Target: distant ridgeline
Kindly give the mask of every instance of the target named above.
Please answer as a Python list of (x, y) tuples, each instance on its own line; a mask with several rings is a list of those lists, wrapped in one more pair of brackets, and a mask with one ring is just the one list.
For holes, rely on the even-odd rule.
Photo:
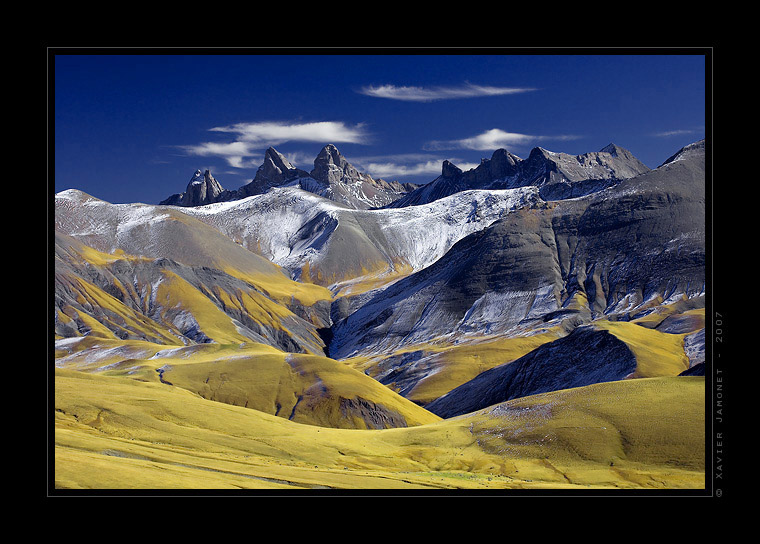
[(542, 199), (549, 200), (579, 197), (611, 186), (622, 180), (646, 173), (649, 169), (628, 151), (611, 143), (600, 151), (575, 156), (562, 153), (553, 153), (538, 147), (533, 149), (527, 159), (522, 159), (504, 149), (497, 149), (490, 159), (483, 159), (479, 167), (464, 172), (449, 161), (443, 161), (441, 175), (429, 183), (421, 186), (393, 181), (375, 180), (367, 174), (361, 173), (345, 159), (334, 145), (328, 143), (314, 160), (314, 169), (309, 172), (296, 168), (281, 154), (271, 147), (266, 150), (264, 160), (252, 181), (236, 190), (225, 190), (209, 171), (195, 171), (184, 193), (175, 194), (161, 202), (162, 205), (197, 206), (217, 202), (230, 201), (264, 193), (274, 187), (296, 187), (357, 209), (379, 208), (387, 206), (396, 207), (424, 204), (466, 190), (496, 190), (532, 186), (539, 187)]

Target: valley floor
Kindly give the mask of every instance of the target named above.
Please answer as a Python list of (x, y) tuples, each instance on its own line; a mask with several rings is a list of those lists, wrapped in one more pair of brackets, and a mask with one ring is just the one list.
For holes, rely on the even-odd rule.
[(98, 374), (60, 368), (55, 370), (55, 450), (52, 482), (57, 490), (181, 490), (259, 490), (276, 493), (298, 490), (388, 490), (409, 493), (446, 490), (578, 489), (705, 489), (705, 381), (703, 377), (673, 377), (624, 380), (521, 398), (466, 415), (404, 428), (376, 430), (338, 429), (300, 423), (256, 410), (206, 399), (194, 392), (160, 381), (159, 376), (150, 379)]

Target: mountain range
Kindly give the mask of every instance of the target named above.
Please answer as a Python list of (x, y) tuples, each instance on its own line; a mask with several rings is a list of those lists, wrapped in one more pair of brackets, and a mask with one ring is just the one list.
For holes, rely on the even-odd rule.
[[(502, 148), (469, 171), (444, 160), (440, 175), (424, 186), (377, 180), (355, 169), (331, 143), (321, 149), (310, 172), (298, 169), (271, 147), (252, 181), (236, 190), (224, 189), (209, 171), (195, 171), (185, 189), (157, 204), (112, 204), (73, 189), (55, 194), (54, 325), (57, 367), (62, 380), (71, 371), (155, 384), (311, 427), (363, 431), (437, 428), (447, 422), (492, 411), (545, 408), (544, 400), (565, 392), (605, 391), (605, 395), (627, 395), (632, 383), (647, 398), (682, 384), (705, 383), (706, 229), (705, 140), (675, 151), (660, 167), (649, 169), (624, 148), (611, 144), (598, 151), (575, 156), (534, 147), (525, 160)], [(594, 461), (607, 474), (612, 459), (664, 476), (664, 465), (680, 462), (650, 453), (634, 459), (631, 447), (618, 445)], [(705, 413), (669, 404), (668, 396), (657, 399), (657, 408), (687, 419), (682, 427), (697, 428)], [(494, 456), (493, 443), (481, 436), (471, 448)], [(498, 435), (511, 450), (535, 444)], [(699, 458), (681, 460), (700, 480)], [(428, 454), (420, 450), (413, 459), (430, 469)], [(570, 482), (588, 481), (570, 470), (561, 471)], [(642, 482), (626, 471), (626, 486)], [(478, 473), (476, 461), (462, 462)], [(540, 425), (553, 425), (542, 415)]]
[(172, 195), (159, 203), (163, 205), (196, 206), (218, 202), (243, 199), (249, 196), (262, 194), (274, 187), (295, 187), (343, 204), (356, 209), (364, 209), (383, 206), (394, 201), (418, 186), (409, 183), (387, 182), (381, 179), (375, 180), (367, 174), (360, 172), (346, 160), (334, 145), (328, 143), (314, 160), (314, 168), (309, 172), (296, 168), (281, 154), (272, 147), (266, 150), (264, 160), (252, 181), (234, 191), (225, 190), (213, 177), (208, 169), (203, 174), (199, 169), (195, 172), (187, 186), (185, 192)]

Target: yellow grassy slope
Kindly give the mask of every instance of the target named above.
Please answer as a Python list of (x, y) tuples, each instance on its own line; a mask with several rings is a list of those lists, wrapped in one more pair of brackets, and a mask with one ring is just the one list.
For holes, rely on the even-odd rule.
[[(430, 374), (422, 379), (413, 389), (404, 394), (407, 398), (424, 405), (434, 400), (475, 377), (479, 374), (496, 366), (514, 361), (544, 344), (558, 339), (565, 334), (558, 326), (532, 335), (508, 337), (490, 337), (455, 345), (445, 343), (438, 345), (432, 343), (407, 347), (394, 352), (391, 357), (420, 350), (426, 358), (424, 364)], [(636, 358), (637, 366), (630, 378), (642, 378), (676, 376), (689, 368), (689, 361), (684, 350), (684, 337), (691, 333), (678, 334), (666, 333), (645, 327), (637, 322), (610, 321), (606, 319), (600, 319), (593, 322), (593, 326), (609, 332), (627, 345)], [(373, 376), (377, 376), (386, 357), (355, 357), (344, 362)], [(687, 313), (699, 316), (705, 310), (693, 310)], [(396, 388), (391, 382), (388, 387)]]
[[(85, 371), (111, 377), (126, 377), (149, 382), (163, 381), (195, 393), (207, 399), (257, 410), (302, 423), (342, 428), (380, 428), (417, 425), (438, 421), (438, 417), (358, 371), (327, 357), (304, 354), (288, 354), (266, 345), (251, 342), (239, 345), (204, 344), (172, 348), (139, 341), (110, 341), (86, 337), (67, 350), (58, 350), (56, 365), (61, 368)], [(377, 414), (389, 416), (387, 420), (377, 420)], [(369, 407), (362, 411), (361, 404)]]
[(158, 323), (152, 319), (131, 309), (110, 294), (82, 278), (74, 276), (68, 276), (59, 280), (67, 282), (68, 288), (75, 293), (77, 302), (85, 307), (93, 309), (94, 316), (68, 305), (63, 306), (57, 313), (57, 318), (65, 323), (77, 320), (82, 322), (89, 330), (89, 334), (103, 338), (114, 339), (118, 338), (114, 331), (130, 333), (136, 332), (153, 341), (169, 344), (179, 344), (179, 333), (176, 329), (164, 323)]
[[(266, 295), (254, 289), (238, 289), (228, 292), (217, 286), (210, 286), (210, 292), (203, 292), (170, 270), (161, 270), (162, 281), (144, 286), (139, 295), (133, 285), (123, 285), (114, 277), (113, 286), (122, 292), (124, 299), (142, 300), (146, 312), (149, 299), (159, 309), (153, 319), (132, 309), (115, 297), (77, 275), (60, 273), (59, 281), (66, 283), (68, 289), (75, 293), (77, 302), (89, 310), (82, 311), (67, 305), (58, 312), (57, 318), (65, 322), (80, 321), (89, 329), (88, 334), (115, 340), (123, 333), (140, 335), (149, 341), (172, 345), (181, 344), (181, 333), (167, 314), (181, 310), (191, 314), (204, 334), (216, 342), (224, 344), (238, 344), (250, 342), (250, 338), (241, 333), (230, 317), (212, 300), (212, 296), (223, 306), (237, 310), (265, 327), (291, 334), (284, 322), (296, 320), (296, 316), (286, 305), (296, 301), (311, 304), (331, 296), (328, 290), (318, 286), (302, 285), (287, 278), (282, 274), (238, 274), (238, 278), (262, 290)], [(145, 259), (118, 252), (113, 255), (101, 252), (70, 239), (63, 257), (82, 260), (94, 266), (101, 266), (123, 259), (132, 261)], [(313, 330), (306, 340), (316, 350), (323, 342)]]
[[(166, 358), (159, 361), (170, 368), (163, 373), (164, 380), (209, 399), (254, 409), (302, 423), (339, 428), (365, 428), (420, 425), (441, 419), (397, 394), (371, 378), (337, 361), (321, 356), (276, 352), (264, 353), (250, 353), (245, 349), (223, 356), (218, 355), (212, 360), (203, 361)], [(373, 412), (390, 414), (392, 421), (373, 421)], [(352, 407), (358, 402), (371, 403), (371, 408), (364, 412)]]
[(672, 334), (650, 329), (633, 322), (615, 322), (601, 319), (592, 323), (598, 328), (606, 330), (625, 343), (631, 350), (636, 358), (637, 366), (631, 378), (642, 378), (662, 376), (676, 376), (689, 368), (689, 360), (684, 350), (684, 334)]
[[(252, 290), (246, 293), (248, 299), (261, 309), (252, 316), (268, 318), (266, 314), (274, 314), (277, 318), (292, 314), (285, 306), (296, 302), (308, 307), (322, 301), (332, 300), (332, 294), (327, 288), (313, 284), (297, 282), (289, 278), (278, 265), (263, 260), (266, 265), (258, 269), (247, 267), (245, 272), (241, 271), (239, 263), (215, 262), (219, 269), (232, 276), (249, 284), (266, 296)], [(61, 245), (59, 257), (88, 263), (97, 267), (105, 266), (120, 260), (134, 261), (151, 261), (155, 259), (126, 254), (122, 249), (116, 249), (113, 254), (102, 252), (84, 244), (72, 237), (56, 232), (56, 239)], [(99, 298), (106, 298), (109, 306), (113, 306), (118, 300), (100, 294), (98, 289), (80, 278), (73, 278), (77, 282), (85, 284), (88, 291), (94, 291)], [(127, 296), (138, 298), (131, 286), (120, 285), (117, 280), (115, 286)], [(174, 283), (181, 283), (181, 278), (165, 271), (165, 275)]]
[(187, 390), (159, 383), (61, 370), (55, 372), (55, 486), (61, 488), (134, 488), (297, 489), (320, 488), (358, 489), (483, 488), (704, 488), (704, 378), (662, 378), (613, 382), (516, 400), (466, 416), (409, 428), (382, 430), (346, 430), (304, 425), (254, 410), (207, 400)]

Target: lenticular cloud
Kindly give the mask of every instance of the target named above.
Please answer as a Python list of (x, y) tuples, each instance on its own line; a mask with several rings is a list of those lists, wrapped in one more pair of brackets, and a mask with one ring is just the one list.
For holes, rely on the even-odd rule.
[(211, 128), (210, 131), (236, 134), (239, 140), (262, 145), (276, 145), (288, 141), (322, 142), (326, 141), (344, 143), (364, 143), (367, 137), (362, 124), (347, 126), (344, 122), (326, 121), (322, 122), (302, 123), (267, 122), (239, 123), (227, 126)]
[(438, 100), (468, 98), (484, 96), (492, 96), (514, 94), (536, 90), (531, 88), (500, 87), (484, 86), (469, 84), (457, 87), (432, 87), (428, 88), (411, 86), (396, 86), (390, 85), (370, 86), (362, 88), (360, 92), (365, 95), (396, 100), (424, 102)]

